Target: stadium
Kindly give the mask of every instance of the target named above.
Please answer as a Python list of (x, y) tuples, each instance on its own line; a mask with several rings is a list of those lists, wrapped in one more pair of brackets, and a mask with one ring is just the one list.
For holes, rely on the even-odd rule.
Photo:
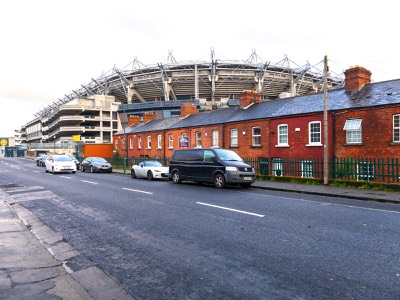
[[(126, 127), (129, 115), (142, 117), (145, 112), (153, 112), (157, 119), (167, 118), (179, 115), (182, 103), (191, 102), (195, 104), (198, 111), (218, 109), (238, 105), (241, 92), (250, 90), (261, 94), (261, 101), (272, 101), (276, 99), (321, 92), (324, 84), (323, 62), (313, 65), (307, 63), (301, 67), (286, 56), (280, 62), (272, 63), (261, 59), (254, 50), (246, 60), (226, 60), (217, 58), (212, 48), (209, 60), (177, 61), (170, 51), (164, 60), (153, 64), (143, 64), (136, 58), (123, 68), (115, 67), (73, 90), (34, 114), (35, 118), (21, 128), (21, 139), (23, 144), (31, 148), (40, 148), (46, 143), (51, 143), (65, 147), (73, 146), (73, 136), (80, 136), (80, 142), (96, 144), (112, 143), (114, 134), (122, 127)], [(344, 84), (344, 76), (329, 72), (327, 79), (328, 90), (341, 88)]]
[[(177, 61), (170, 51), (164, 62), (160, 62), (152, 65), (145, 65), (136, 58), (125, 67), (120, 69), (115, 67), (97, 78), (93, 78), (86, 84), (82, 84), (80, 88), (72, 91), (34, 115), (44, 117), (52, 113), (59, 106), (65, 104), (77, 98), (86, 98), (96, 95), (105, 95), (114, 96), (117, 102), (127, 104), (197, 99), (202, 106), (210, 105), (215, 107), (227, 103), (227, 101), (239, 98), (239, 94), (245, 90), (255, 90), (261, 94), (262, 100), (271, 100), (279, 98), (313, 93), (322, 91), (324, 78), (322, 61), (315, 66), (308, 63), (302, 66), (295, 63), (286, 56), (280, 61), (276, 63), (264, 61), (253, 51), (249, 58), (245, 60), (227, 60), (217, 59), (214, 50), (211, 50), (209, 61)], [(343, 87), (344, 81), (343, 74), (328, 73), (328, 89), (334, 89)]]

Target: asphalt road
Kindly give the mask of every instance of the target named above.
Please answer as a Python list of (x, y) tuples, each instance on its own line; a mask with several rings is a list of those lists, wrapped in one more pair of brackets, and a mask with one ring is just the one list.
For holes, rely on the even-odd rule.
[(20, 204), (34, 212), (40, 219), (57, 232), (81, 254), (67, 264), (75, 271), (92, 266), (98, 266), (136, 299), (400, 299), (400, 207), (396, 205), (251, 189), (230, 188), (218, 190), (210, 186), (191, 184), (174, 184), (168, 181), (149, 181), (116, 174), (95, 174), (78, 172), (74, 174), (49, 174), (29, 160), (4, 158), (0, 160), (0, 185), (14, 183), (22, 188), (14, 194)]

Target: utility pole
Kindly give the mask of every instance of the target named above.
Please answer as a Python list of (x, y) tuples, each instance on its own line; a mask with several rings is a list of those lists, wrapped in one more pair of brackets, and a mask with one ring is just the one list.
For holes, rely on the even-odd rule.
[(328, 71), (328, 60), (326, 55), (325, 54), (324, 61), (324, 154), (323, 169), (324, 185), (328, 185), (329, 183), (329, 162), (328, 133), (328, 87), (327, 83)]

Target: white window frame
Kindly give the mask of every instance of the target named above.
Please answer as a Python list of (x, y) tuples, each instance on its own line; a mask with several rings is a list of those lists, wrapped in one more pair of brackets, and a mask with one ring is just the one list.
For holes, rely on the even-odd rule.
[(150, 135), (148, 136), (147, 137), (147, 149), (151, 149), (151, 135)]
[(231, 136), (230, 137), (231, 147), (237, 147), (238, 145), (238, 129), (234, 128), (235, 129), (231, 129), (230, 132)]
[(163, 136), (159, 135), (157, 137), (157, 149), (162, 149), (162, 137)]
[(202, 146), (201, 136), (201, 132), (200, 131), (196, 131), (195, 134), (195, 147), (201, 148)]
[(393, 142), (396, 143), (400, 143), (400, 114), (397, 114), (393, 115)]
[(173, 135), (172, 133), (168, 135), (168, 148), (173, 149)]
[[(288, 147), (289, 145), (288, 140), (289, 142), (289, 135), (288, 124), (279, 124), (277, 128), (277, 146), (280, 147)], [(286, 132), (284, 133), (281, 132), (281, 128), (286, 128)], [(282, 140), (281, 138), (282, 136)]]
[(219, 131), (217, 130), (213, 130), (212, 133), (212, 147), (218, 148), (219, 146)]
[(142, 137), (140, 136), (138, 136), (138, 149), (142, 149)]
[(129, 137), (129, 148), (132, 149), (133, 149), (133, 141), (132, 137)]
[[(309, 122), (309, 142), (307, 146), (322, 146), (322, 141), (321, 143), (322, 138), (321, 125), (321, 121), (313, 121)], [(312, 131), (316, 128), (312, 126), (316, 124), (320, 125), (319, 126), (319, 130), (318, 132), (314, 131)], [(314, 138), (317, 137), (319, 138), (319, 141), (313, 141), (313, 137)]]
[[(261, 146), (261, 127), (259, 126), (255, 126), (257, 127), (252, 127), (252, 146)], [(259, 134), (255, 134), (255, 129), (258, 129), (259, 130)]]
[(362, 142), (362, 119), (358, 118), (354, 118), (356, 119), (347, 119), (345, 124), (343, 128), (346, 132), (346, 143), (349, 144), (361, 144)]

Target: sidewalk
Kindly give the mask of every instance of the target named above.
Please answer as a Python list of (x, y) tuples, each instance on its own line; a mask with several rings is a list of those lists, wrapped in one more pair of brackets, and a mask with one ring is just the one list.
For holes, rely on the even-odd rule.
[(293, 192), (325, 196), (347, 198), (351, 199), (371, 201), (392, 203), (396, 203), (400, 204), (400, 192), (379, 191), (367, 189), (363, 189), (344, 187), (327, 186), (321, 185), (299, 184), (285, 182), (263, 181), (256, 181), (252, 186), (256, 188), (266, 189), (271, 190)]
[(69, 299), (74, 300), (105, 299), (133, 299), (99, 269), (95, 267), (73, 272), (64, 264), (67, 260), (80, 254), (67, 243), (65, 243), (60, 235), (41, 222), (38, 218), (29, 211), (13, 201), (4, 191), (0, 190), (0, 299)]

